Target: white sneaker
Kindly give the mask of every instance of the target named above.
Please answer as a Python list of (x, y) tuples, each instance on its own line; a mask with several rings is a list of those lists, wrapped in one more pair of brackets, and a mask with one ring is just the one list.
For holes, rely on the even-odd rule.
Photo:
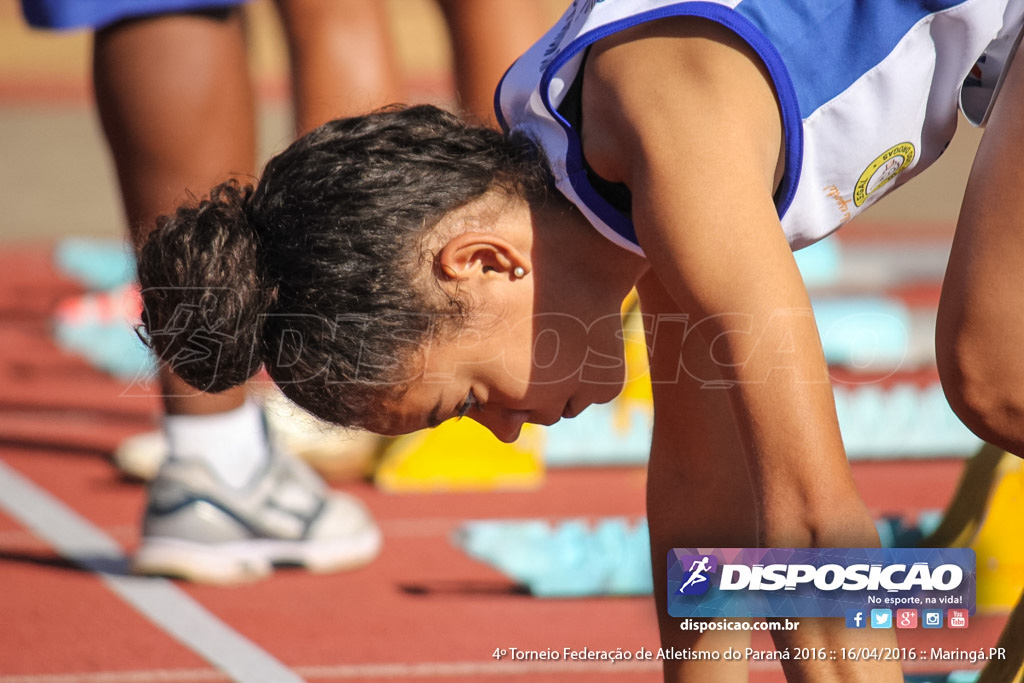
[(226, 486), (199, 459), (168, 459), (149, 486), (140, 547), (135, 556), (132, 569), (135, 573), (173, 576), (204, 583), (231, 584), (254, 581), (269, 576), (278, 564), (297, 565), (315, 572), (332, 572), (366, 565), (379, 554), (383, 536), (362, 503), (352, 496), (330, 491), (305, 463), (274, 448), (263, 470), (243, 490)]

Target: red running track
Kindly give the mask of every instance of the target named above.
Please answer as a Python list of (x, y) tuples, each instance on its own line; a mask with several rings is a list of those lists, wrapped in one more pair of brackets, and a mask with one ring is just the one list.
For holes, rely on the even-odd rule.
[[(279, 680), (274, 670), (313, 681), (532, 681), (659, 681), (660, 673), (652, 663), (588, 664), (496, 661), (490, 657), (497, 648), (622, 650), (658, 649), (653, 607), (648, 598), (542, 600), (526, 595), (499, 573), (464, 556), (448, 539), (463, 520), (483, 518), (642, 516), (645, 473), (637, 468), (551, 471), (539, 491), (512, 493), (388, 495), (363, 482), (343, 487), (368, 503), (384, 531), (386, 548), (369, 568), (342, 574), (319, 576), (283, 569), (267, 582), (225, 589), (167, 581), (172, 603), (199, 605), (203, 623), (226, 627), (206, 645), (223, 650), (243, 642), (242, 663), (271, 661), (264, 680)], [(124, 396), (126, 387), (58, 350), (49, 338), (48, 319), (58, 299), (79, 290), (53, 271), (46, 247), (30, 247), (0, 253), (0, 466), (36, 486), (129, 555), (137, 543), (143, 487), (121, 478), (108, 459), (119, 439), (155, 425), (157, 402), (153, 395)], [(227, 680), (225, 674), (122, 597), (115, 586), (132, 585), (116, 558), (96, 559), (90, 546), (65, 554), (110, 573), (107, 578), (60, 555), (47, 538), (4, 510), (15, 503), (0, 499), (0, 683), (33, 683)], [(943, 507), (952, 495), (962, 464), (960, 460), (856, 462), (853, 469), (863, 496), (874, 515), (907, 514)], [(988, 647), (994, 643), (1005, 616), (978, 615), (965, 632), (917, 631), (900, 635), (903, 646)], [(783, 681), (778, 664), (754, 663), (751, 678), (757, 682)], [(918, 662), (907, 665), (908, 673), (970, 667)], [(768, 637), (757, 634), (754, 648), (772, 649)], [(42, 529), (61, 524), (42, 518)], [(33, 509), (18, 509), (19, 516), (37, 514)]]

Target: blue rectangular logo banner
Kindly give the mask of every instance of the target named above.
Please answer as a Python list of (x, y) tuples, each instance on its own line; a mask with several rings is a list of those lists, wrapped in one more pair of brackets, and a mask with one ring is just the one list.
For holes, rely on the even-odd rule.
[(953, 608), (975, 613), (976, 563), (974, 550), (960, 548), (740, 548), (694, 549), (672, 549), (668, 555), (668, 613), (674, 617), (840, 617), (855, 621), (855, 629), (866, 625), (873, 609), (879, 615), (902, 608), (946, 610)]

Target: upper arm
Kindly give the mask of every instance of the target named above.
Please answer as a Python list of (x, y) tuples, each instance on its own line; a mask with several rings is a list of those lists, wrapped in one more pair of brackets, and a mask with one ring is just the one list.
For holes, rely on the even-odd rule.
[[(687, 164), (695, 177), (705, 166), (711, 174), (718, 165), (745, 165), (770, 191), (781, 177), (781, 118), (769, 74), (755, 53), (738, 35), (717, 23), (693, 17), (675, 17), (642, 24), (595, 43), (586, 62), (582, 104), (584, 112), (583, 146), (587, 161), (597, 174), (609, 180), (629, 184), (639, 164), (646, 159), (663, 158)], [(730, 147), (742, 155), (732, 159), (721, 158)]]
[[(689, 320), (690, 333), (699, 333), (721, 380), (730, 387), (729, 400), (762, 504), (778, 510), (779, 500), (802, 498), (793, 490), (812, 491), (825, 461), (841, 471), (845, 464), (828, 375), (809, 299), (772, 201), (781, 165), (781, 117), (769, 77), (749, 47), (729, 31), (702, 20), (674, 20), (641, 27), (611, 43), (599, 43), (589, 57), (584, 80), (584, 153), (596, 172), (631, 188), (635, 231), (660, 285)], [(653, 353), (679, 354), (679, 350), (655, 344)]]
[[(584, 84), (584, 152), (596, 173), (628, 185), (633, 195), (633, 223), (652, 268), (683, 310), (702, 319), (727, 314), (720, 323), (729, 327), (728, 315), (753, 316), (763, 327), (785, 310), (810, 306), (772, 199), (781, 166), (781, 118), (770, 79), (754, 53), (738, 36), (712, 22), (687, 18), (661, 21), (625, 32), (612, 43), (601, 41), (588, 59)], [(805, 330), (817, 344), (817, 333), (811, 323)], [(751, 349), (735, 349), (738, 356)]]

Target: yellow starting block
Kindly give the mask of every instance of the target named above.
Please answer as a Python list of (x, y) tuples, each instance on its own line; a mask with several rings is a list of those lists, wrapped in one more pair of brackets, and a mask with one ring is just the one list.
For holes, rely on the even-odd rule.
[(996, 482), (989, 501), (987, 513), (971, 546), (975, 550), (977, 562), (977, 604), (979, 609), (1003, 612), (1012, 609), (1020, 598), (1024, 587), (1024, 526), (1021, 514), (1024, 509), (1024, 461), (1014, 455), (1004, 454), (997, 469)]
[(533, 489), (541, 485), (544, 473), (542, 428), (535, 425), (525, 424), (518, 440), (510, 444), (502, 443), (484, 427), (470, 419), (452, 419), (434, 429), (415, 432), (398, 438), (388, 446), (376, 471), (375, 483), (382, 490), (390, 492), (436, 492)]
[(922, 541), (922, 547), (969, 546), (975, 550), (977, 563), (976, 603), (979, 611), (1010, 613), (996, 645), (1007, 653), (1007, 657), (991, 659), (981, 672), (978, 683), (1021, 683), (1024, 676), (1024, 544), (1021, 531), (1020, 512), (1024, 499), (1024, 461), (987, 443), (969, 462), (944, 519), (936, 532)]
[(977, 587), (976, 600), (978, 608), (985, 611), (1006, 612), (1015, 607), (1024, 587), (1024, 545), (1020, 512), (1024, 504), (1024, 460), (986, 443), (967, 463), (956, 491), (938, 527), (920, 542), (920, 547), (969, 547), (975, 550), (977, 563)]

